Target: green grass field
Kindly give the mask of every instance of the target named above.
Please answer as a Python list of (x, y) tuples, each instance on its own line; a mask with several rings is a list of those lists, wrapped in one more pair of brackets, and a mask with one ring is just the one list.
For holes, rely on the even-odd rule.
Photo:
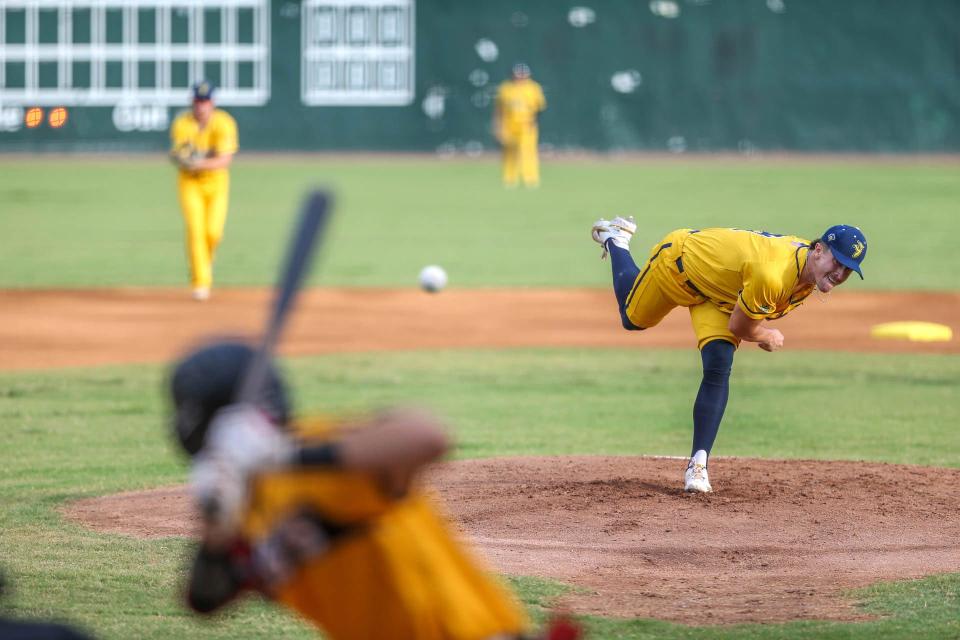
[[(641, 220), (642, 248), (674, 227), (725, 225), (814, 234), (837, 220), (862, 225), (871, 241), (865, 281), (845, 285), (858, 288), (955, 290), (960, 257), (949, 245), (959, 228), (960, 177), (954, 166), (918, 163), (719, 162), (707, 160), (621, 163), (599, 160), (548, 165), (541, 191), (502, 191), (490, 161), (444, 163), (426, 159), (362, 160), (262, 158), (238, 161), (227, 237), (217, 268), (221, 284), (239, 285), (272, 283), (280, 249), (301, 192), (310, 184), (335, 185), (341, 206), (315, 282), (334, 285), (412, 286), (418, 268), (431, 261), (447, 266), (453, 286), (607, 286), (608, 274), (586, 232), (595, 217), (631, 212)], [(184, 482), (187, 469), (165, 433), (164, 365), (0, 373), (0, 563), (12, 591), (0, 600), (3, 615), (65, 619), (83, 625), (101, 638), (313, 638), (312, 630), (266, 604), (246, 603), (212, 624), (192, 618), (177, 601), (187, 540), (143, 540), (91, 532), (62, 520), (57, 508), (71, 499)], [(428, 404), (456, 425), (459, 457), (529, 454), (677, 454), (688, 448), (690, 404), (699, 378), (699, 359), (693, 351), (538, 349), (339, 355), (287, 360), (297, 403), (304, 410), (358, 410), (401, 400)], [(782, 352), (774, 357), (753, 351), (737, 356), (730, 407), (714, 454), (783, 458), (858, 459), (959, 467), (960, 358), (940, 356)], [(0, 159), (0, 288), (184, 284), (185, 270), (172, 171), (154, 160)], [(960, 638), (960, 573), (877, 586), (853, 594), (877, 619), (862, 623), (813, 622), (725, 627), (688, 627), (647, 620), (586, 620), (594, 638)], [(510, 579), (535, 616), (566, 586), (516, 575)], [(820, 406), (844, 393), (844, 419), (824, 420)]]
[[(851, 286), (878, 289), (955, 289), (960, 258), (951, 243), (960, 231), (960, 170), (943, 162), (828, 163), (697, 160), (661, 162), (569, 161), (545, 166), (544, 187), (536, 191), (506, 191), (499, 185), (497, 165), (488, 161), (441, 162), (433, 159), (239, 159), (233, 172), (232, 207), (216, 269), (220, 285), (269, 284), (290, 222), (304, 190), (317, 184), (335, 188), (339, 199), (336, 221), (323, 260), (322, 282), (332, 285), (410, 285), (423, 264), (444, 264), (454, 286), (601, 286), (608, 276), (597, 264), (598, 249), (589, 244), (589, 227), (597, 217), (634, 214), (640, 225), (633, 247), (641, 253), (672, 229), (684, 227), (733, 226), (812, 236), (837, 223), (861, 225), (869, 239), (866, 280)], [(0, 159), (0, 287), (180, 285), (186, 278), (174, 169), (161, 160), (141, 159), (110, 160)]]

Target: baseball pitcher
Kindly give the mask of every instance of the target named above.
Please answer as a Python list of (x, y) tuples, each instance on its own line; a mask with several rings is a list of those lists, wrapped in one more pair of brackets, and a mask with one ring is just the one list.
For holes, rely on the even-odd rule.
[(613, 274), (613, 284), (623, 327), (628, 330), (643, 330), (655, 326), (676, 306), (688, 307), (701, 356), (704, 373), (693, 410), (694, 433), (691, 456), (684, 475), (685, 492), (712, 492), (707, 471), (708, 460), (727, 403), (734, 353), (742, 341), (754, 342), (768, 352), (783, 348), (784, 336), (778, 329), (767, 327), (766, 321), (778, 319), (799, 306), (815, 289), (825, 294), (846, 281), (852, 271), (863, 277), (860, 266), (866, 256), (867, 242), (862, 230), (848, 225), (834, 225), (813, 242), (798, 237), (744, 229), (681, 229), (671, 232), (652, 248), (644, 269), (639, 269), (629, 252), (629, 241), (637, 228), (632, 217), (597, 220), (592, 229), (592, 238), (603, 247), (602, 257), (610, 255)]
[(238, 148), (238, 135), (235, 120), (225, 111), (214, 107), (214, 86), (206, 80), (194, 86), (192, 109), (177, 116), (171, 127), (171, 159), (178, 168), (178, 195), (185, 223), (187, 248), (194, 299), (203, 301), (209, 298), (213, 280), (212, 267), (216, 250), (222, 237), (228, 209), (229, 179), (228, 169)]

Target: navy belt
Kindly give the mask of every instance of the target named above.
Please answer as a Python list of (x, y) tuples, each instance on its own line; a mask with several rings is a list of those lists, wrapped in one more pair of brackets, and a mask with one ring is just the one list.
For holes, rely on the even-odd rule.
[[(698, 295), (705, 298), (707, 297), (699, 289), (690, 279), (686, 279), (686, 284), (690, 289)], [(684, 268), (681, 256), (676, 259), (676, 264), (678, 269), (680, 273), (684, 273)]]

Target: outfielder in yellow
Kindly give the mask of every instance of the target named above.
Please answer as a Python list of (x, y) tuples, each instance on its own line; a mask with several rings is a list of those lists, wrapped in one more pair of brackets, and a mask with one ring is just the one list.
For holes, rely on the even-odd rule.
[(538, 147), (538, 114), (546, 108), (546, 102), (541, 86), (531, 78), (530, 69), (526, 64), (519, 63), (513, 66), (512, 79), (504, 82), (500, 85), (496, 96), (493, 123), (493, 133), (502, 147), (502, 178), (505, 186), (515, 187), (521, 180), (526, 187), (538, 187), (540, 182)]
[(860, 266), (866, 255), (866, 239), (860, 228), (844, 225), (832, 226), (820, 237), (812, 242), (799, 237), (744, 229), (675, 229), (654, 246), (642, 271), (635, 263), (629, 251), (629, 242), (637, 227), (632, 217), (597, 220), (592, 229), (592, 238), (604, 247), (602, 257), (610, 254), (613, 273), (613, 284), (624, 329), (643, 330), (657, 325), (675, 306), (688, 307), (702, 360), (703, 377), (693, 410), (694, 433), (691, 455), (684, 477), (685, 492), (712, 492), (707, 471), (708, 457), (715, 441), (727, 402), (734, 352), (742, 341), (755, 342), (767, 352), (781, 349), (785, 338), (778, 329), (765, 327), (765, 321), (778, 319), (801, 305), (815, 289), (826, 293), (846, 281), (852, 271), (863, 277)]
[(306, 617), (332, 639), (375, 639), (474, 640), (522, 638), (531, 625), (512, 595), (481, 569), (455, 537), (451, 528), (416, 481), (421, 469), (444, 453), (448, 445), (445, 432), (435, 418), (421, 411), (395, 409), (351, 422), (324, 420), (295, 424), (291, 421), (285, 387), (276, 368), (271, 367), (258, 405), (230, 405), (254, 351), (242, 342), (219, 342), (192, 352), (176, 365), (171, 378), (175, 435), (192, 459), (191, 488), (203, 515), (202, 541), (191, 571), (187, 601), (200, 613), (215, 611), (246, 590), (256, 592)]
[(216, 108), (213, 100), (214, 86), (205, 80), (194, 86), (192, 109), (177, 116), (171, 127), (171, 158), (178, 167), (178, 195), (185, 223), (187, 251), (190, 267), (194, 299), (201, 301), (209, 299), (213, 279), (212, 268), (215, 254), (222, 237), (228, 209), (229, 181), (228, 169), (238, 148), (237, 126), (234, 120), (227, 112)]

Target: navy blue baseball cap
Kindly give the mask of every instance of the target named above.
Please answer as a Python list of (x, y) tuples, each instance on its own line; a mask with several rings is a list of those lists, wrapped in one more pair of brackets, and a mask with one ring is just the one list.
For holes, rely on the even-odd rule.
[(204, 80), (199, 82), (192, 87), (193, 95), (193, 100), (211, 100), (215, 91), (215, 87), (211, 82)]
[(847, 225), (835, 225), (826, 230), (820, 240), (829, 247), (835, 259), (841, 264), (857, 273), (863, 280), (863, 276), (860, 266), (867, 253), (867, 241), (865, 235), (858, 227)]

